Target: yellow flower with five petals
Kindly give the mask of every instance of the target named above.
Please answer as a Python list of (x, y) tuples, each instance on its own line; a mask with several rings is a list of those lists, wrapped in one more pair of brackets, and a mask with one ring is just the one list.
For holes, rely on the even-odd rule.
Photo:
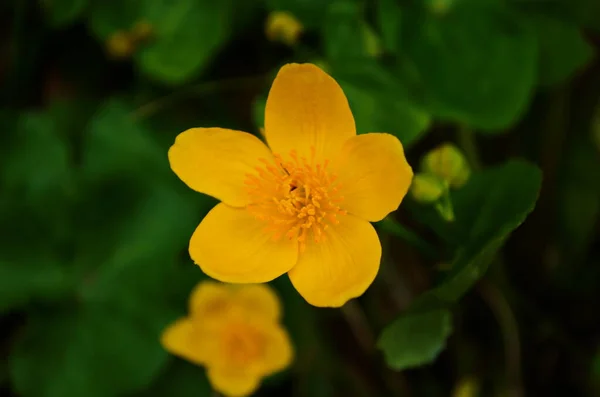
[(287, 273), (296, 290), (312, 305), (322, 307), (339, 307), (352, 298), (362, 295), (373, 281), (378, 271), (381, 257), (381, 245), (375, 229), (369, 222), (379, 221), (398, 208), (412, 180), (413, 172), (406, 160), (402, 144), (395, 136), (385, 133), (356, 134), (355, 122), (347, 100), (341, 88), (334, 79), (313, 64), (287, 64), (280, 69), (271, 87), (266, 104), (264, 133), (267, 145), (249, 133), (219, 128), (191, 128), (179, 134), (169, 152), (170, 167), (190, 188), (212, 196), (222, 201), (209, 212), (194, 232), (189, 245), (190, 256), (208, 276), (230, 283), (265, 283)]
[(167, 351), (193, 363), (207, 368), (207, 376), (214, 389), (226, 396), (239, 397), (250, 395), (259, 387), (262, 378), (282, 370), (289, 366), (293, 358), (293, 350), (288, 334), (279, 323), (281, 316), (281, 309), (277, 295), (266, 285), (246, 285), (240, 286), (223, 284), (210, 281), (205, 281), (198, 284), (190, 296), (189, 315), (174, 322), (163, 332), (161, 343)]

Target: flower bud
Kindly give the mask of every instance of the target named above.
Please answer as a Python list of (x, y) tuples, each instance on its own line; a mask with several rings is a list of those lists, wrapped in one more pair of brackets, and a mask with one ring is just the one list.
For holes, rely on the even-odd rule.
[(300, 21), (291, 13), (284, 11), (275, 11), (270, 13), (267, 19), (265, 33), (267, 37), (270, 41), (283, 43), (289, 46), (296, 44), (300, 36), (303, 32), (304, 28)]
[(446, 181), (453, 188), (458, 188), (464, 185), (470, 176), (471, 171), (466, 159), (460, 150), (454, 144), (446, 143), (439, 146), (426, 154), (422, 160), (421, 166), (422, 172), (433, 174)]
[(134, 43), (131, 37), (127, 32), (121, 31), (117, 31), (110, 36), (106, 42), (105, 45), (109, 56), (114, 59), (124, 59), (130, 57), (133, 53), (135, 48)]
[(152, 24), (145, 20), (141, 20), (136, 22), (131, 30), (131, 35), (135, 41), (143, 41), (148, 40), (152, 36), (154, 32), (154, 28)]
[(435, 175), (426, 173), (418, 173), (414, 175), (410, 190), (411, 195), (417, 202), (424, 203), (431, 203), (437, 201), (444, 193), (448, 188), (448, 183)]

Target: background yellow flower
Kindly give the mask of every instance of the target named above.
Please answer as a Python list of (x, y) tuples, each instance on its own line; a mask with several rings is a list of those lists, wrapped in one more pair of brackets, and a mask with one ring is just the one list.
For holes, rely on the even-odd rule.
[(286, 331), (280, 324), (281, 308), (277, 295), (266, 285), (247, 285), (237, 286), (205, 281), (198, 284), (190, 296), (188, 316), (175, 321), (163, 333), (161, 341), (166, 350), (193, 363), (206, 367), (208, 378), (214, 389), (227, 396), (236, 397), (247, 396), (257, 389), (262, 378), (282, 370), (289, 366), (293, 358), (292, 344)]
[(396, 137), (383, 133), (357, 135), (353, 116), (343, 91), (334, 79), (313, 64), (290, 64), (281, 68), (271, 88), (265, 111), (265, 135), (269, 148), (254, 136), (243, 132), (217, 128), (192, 128), (180, 134), (169, 151), (169, 159), (173, 171), (194, 190), (214, 196), (223, 201), (209, 212), (191, 238), (189, 249), (192, 259), (210, 276), (225, 282), (240, 283), (268, 282), (287, 272), (296, 289), (312, 305), (324, 307), (340, 307), (350, 299), (361, 295), (373, 281), (379, 269), (381, 248), (377, 234), (369, 222), (379, 221), (398, 208), (410, 185), (413, 173), (405, 158), (402, 145)]

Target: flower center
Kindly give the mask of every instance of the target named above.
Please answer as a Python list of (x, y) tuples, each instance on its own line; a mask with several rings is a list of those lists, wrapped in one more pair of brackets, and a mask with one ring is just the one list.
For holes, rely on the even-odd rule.
[(222, 333), (222, 342), (225, 355), (231, 360), (231, 364), (242, 367), (246, 366), (258, 360), (264, 352), (265, 342), (263, 335), (256, 329), (244, 323), (236, 323), (230, 324)]
[(324, 231), (331, 224), (339, 224), (338, 215), (345, 215), (346, 211), (342, 210), (339, 204), (343, 201), (343, 197), (339, 194), (340, 185), (336, 182), (337, 176), (328, 169), (329, 163), (326, 159), (322, 164), (315, 161), (315, 151), (312, 147), (310, 160), (298, 156), (294, 149), (290, 154), (290, 160), (284, 161), (280, 155), (274, 155), (275, 165), (261, 158), (264, 166), (255, 168), (259, 174), (255, 175), (248, 174), (245, 182), (252, 202), (246, 207), (256, 218), (265, 222), (267, 231), (272, 234), (275, 240), (285, 237), (289, 239), (296, 239), (299, 244), (300, 251), (305, 251), (307, 238), (311, 237), (315, 243), (325, 239)]

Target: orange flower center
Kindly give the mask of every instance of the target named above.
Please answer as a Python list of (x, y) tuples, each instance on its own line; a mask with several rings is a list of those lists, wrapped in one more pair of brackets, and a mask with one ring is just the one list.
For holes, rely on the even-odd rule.
[(221, 341), (223, 345), (223, 352), (233, 365), (243, 367), (247, 366), (260, 359), (264, 352), (265, 346), (265, 338), (258, 330), (245, 323), (239, 323), (235, 322), (228, 325), (221, 334)]
[(325, 237), (324, 232), (329, 225), (339, 223), (338, 215), (345, 215), (346, 211), (341, 209), (340, 204), (344, 198), (339, 194), (340, 185), (336, 182), (337, 176), (328, 169), (329, 162), (317, 163), (315, 159), (315, 151), (313, 147), (310, 160), (298, 156), (294, 149), (290, 154), (290, 160), (284, 161), (280, 155), (274, 155), (275, 165), (261, 158), (264, 166), (256, 168), (258, 175), (247, 174), (246, 185), (252, 201), (247, 208), (254, 216), (267, 224), (267, 231), (273, 234), (275, 240), (279, 239), (284, 236), (289, 239), (297, 239), (301, 251), (305, 250), (307, 238), (311, 236), (314, 242), (321, 242)]

